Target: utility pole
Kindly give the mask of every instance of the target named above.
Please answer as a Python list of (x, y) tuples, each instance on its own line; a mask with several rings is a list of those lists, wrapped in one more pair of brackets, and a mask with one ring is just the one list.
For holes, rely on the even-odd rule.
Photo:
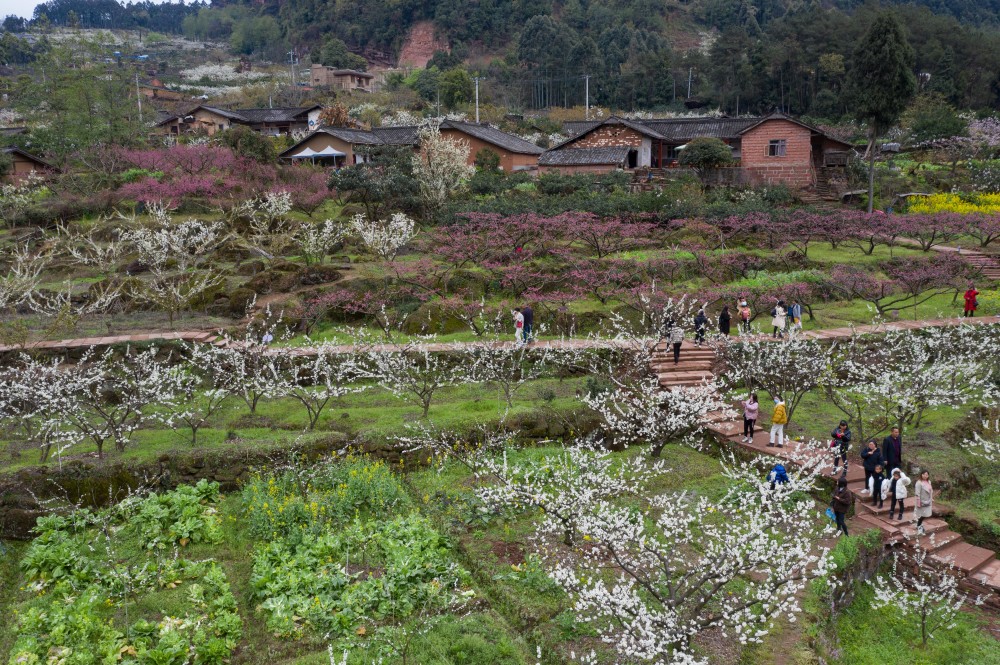
[(480, 122), (479, 107), (479, 87), (480, 77), (477, 76), (473, 78), (475, 85), (475, 121), (477, 124)]
[(590, 75), (586, 73), (583, 77), (585, 81), (585, 120), (589, 120), (589, 81)]
[(693, 68), (689, 67), (689, 73), (687, 91), (687, 99), (691, 98), (692, 75), (692, 69)]
[(139, 119), (141, 124), (143, 123), (142, 110), (141, 98), (141, 94), (139, 84), (139, 79), (138, 72), (135, 72), (135, 79), (137, 99)]
[(294, 89), (296, 84), (295, 69), (296, 60), (295, 55), (295, 50), (293, 49), (288, 52), (290, 64), (291, 83)]

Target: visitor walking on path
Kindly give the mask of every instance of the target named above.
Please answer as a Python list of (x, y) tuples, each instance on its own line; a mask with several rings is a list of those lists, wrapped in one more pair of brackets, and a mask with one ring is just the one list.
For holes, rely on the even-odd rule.
[(907, 488), (911, 481), (899, 468), (894, 468), (892, 472), (892, 476), (887, 486), (888, 491), (887, 494), (891, 501), (890, 505), (889, 518), (891, 520), (897, 504), (898, 503), (899, 508), (897, 520), (902, 520), (904, 509), (904, 502), (908, 495)]
[(524, 317), (520, 307), (514, 309), (513, 316), (515, 332), (515, 340), (518, 345), (524, 344)]
[(700, 309), (694, 319), (695, 339), (696, 346), (701, 346), (704, 341), (707, 328), (709, 321), (705, 313), (704, 309)]
[(728, 305), (723, 307), (723, 308), (719, 316), (719, 332), (723, 335), (730, 336), (731, 326), (731, 316)]
[(978, 302), (977, 297), (979, 293), (971, 282), (968, 289), (964, 295), (964, 317), (973, 317), (978, 306)]
[(684, 338), (684, 329), (672, 321), (668, 323), (669, 329), (669, 341), (672, 346), (673, 356), (673, 360), (675, 365), (679, 363), (679, 359), (681, 348)]
[[(775, 407), (772, 416), (769, 442), (768, 447), (773, 447), (776, 445), (780, 448), (784, 447), (784, 426), (788, 423), (788, 418), (785, 403), (780, 395), (774, 397)], [(777, 434), (777, 444), (774, 442)]]
[(924, 519), (932, 516), (933, 488), (929, 475), (929, 471), (923, 470), (914, 486), (916, 506), (914, 512), (915, 517), (917, 517), (917, 533), (924, 536), (924, 529), (922, 525)]
[(862, 493), (870, 494), (872, 490), (870, 488), (870, 481), (876, 467), (882, 463), (882, 457), (881, 452), (875, 440), (870, 440), (867, 445), (861, 452), (861, 456), (865, 473), (865, 488)]
[(523, 330), (524, 342), (529, 343), (533, 341), (533, 310), (530, 305), (527, 305), (521, 309), (524, 321)]
[(876, 465), (869, 482), (869, 487), (872, 497), (872, 505), (876, 506), (880, 509), (883, 507), (888, 485), (885, 477), (883, 464), (876, 464)]
[(846, 516), (853, 502), (853, 496), (848, 489), (846, 477), (842, 477), (838, 480), (836, 489), (831, 500), (831, 506), (834, 512), (838, 530), (842, 531), (845, 536), (849, 535), (846, 523)]
[(772, 310), (772, 325), (774, 329), (773, 334), (774, 339), (783, 337), (786, 324), (787, 314), (783, 300), (779, 300), (777, 304)]
[(748, 334), (751, 332), (751, 322), (752, 314), (751, 309), (746, 301), (741, 301), (738, 307), (738, 311), (740, 322), (741, 332)]
[(747, 443), (752, 443), (755, 423), (759, 415), (759, 403), (756, 393), (751, 393), (746, 401), (743, 402), (743, 413), (744, 425), (742, 442)]
[(901, 452), (902, 452), (900, 429), (897, 427), (893, 427), (890, 435), (885, 437), (882, 444), (882, 459), (885, 469), (895, 469), (902, 466)]
[(788, 310), (789, 324), (789, 330), (801, 330), (802, 327), (801, 322), (802, 310), (801, 305), (797, 303), (794, 299)]
[(840, 468), (840, 461), (843, 460), (843, 469), (845, 476), (847, 472), (847, 457), (850, 444), (852, 438), (852, 434), (846, 420), (841, 420), (838, 426), (832, 432), (830, 446), (834, 453), (834, 467), (832, 475), (838, 475)]

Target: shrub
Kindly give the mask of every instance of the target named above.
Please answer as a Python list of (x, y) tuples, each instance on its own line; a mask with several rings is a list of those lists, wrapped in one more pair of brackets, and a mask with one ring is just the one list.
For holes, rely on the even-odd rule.
[(689, 166), (698, 170), (703, 170), (722, 167), (732, 163), (732, 150), (720, 139), (708, 137), (699, 137), (689, 142), (681, 152), (679, 163), (685, 166)]

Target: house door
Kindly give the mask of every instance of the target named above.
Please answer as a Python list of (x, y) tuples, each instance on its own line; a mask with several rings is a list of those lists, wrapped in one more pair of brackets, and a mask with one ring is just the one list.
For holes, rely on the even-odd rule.
[(628, 160), (627, 165), (629, 169), (635, 169), (638, 164), (638, 151), (635, 149), (630, 149), (628, 153)]

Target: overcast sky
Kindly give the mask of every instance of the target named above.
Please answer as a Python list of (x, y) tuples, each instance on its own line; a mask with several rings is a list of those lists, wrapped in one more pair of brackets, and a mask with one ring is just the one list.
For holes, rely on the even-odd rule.
[[(27, 18), (32, 18), (35, 6), (40, 3), (39, 0), (0, 0), (0, 17), (12, 14), (18, 15)], [(171, 0), (152, 0), (152, 2), (160, 4)]]

